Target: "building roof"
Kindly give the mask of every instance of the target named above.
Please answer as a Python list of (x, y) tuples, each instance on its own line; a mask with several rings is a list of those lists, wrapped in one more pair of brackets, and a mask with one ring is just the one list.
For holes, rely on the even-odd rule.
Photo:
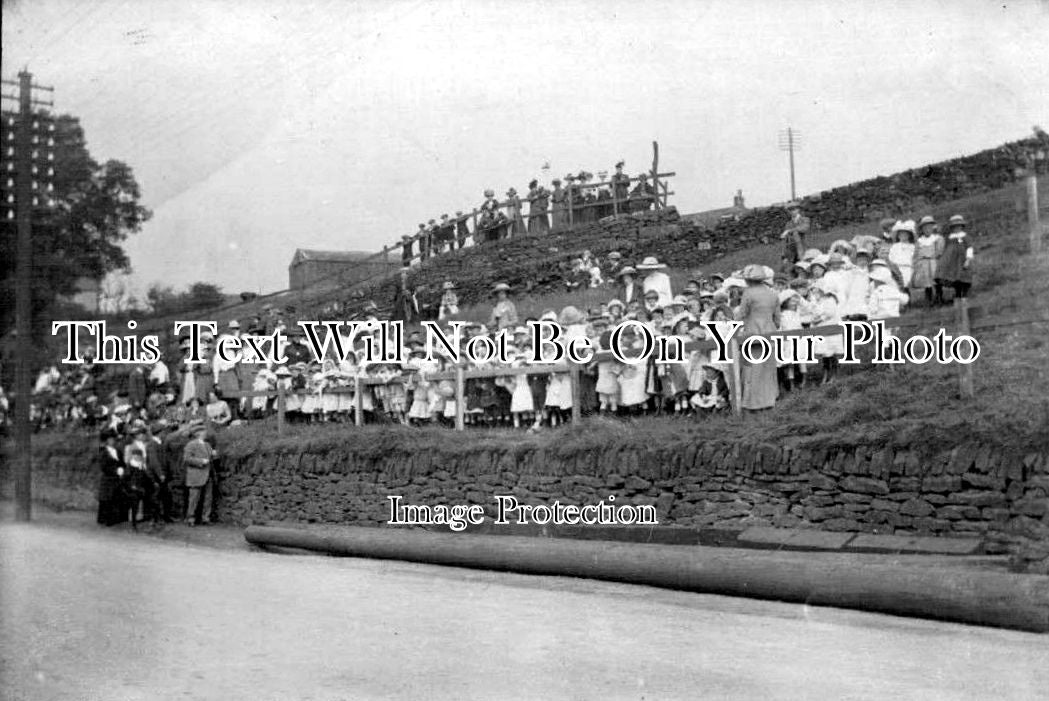
[(292, 261), (292, 265), (302, 262), (312, 261), (323, 262), (343, 262), (347, 263), (360, 262), (370, 257), (376, 255), (372, 252), (354, 251), (334, 251), (310, 249), (300, 249), (296, 250)]

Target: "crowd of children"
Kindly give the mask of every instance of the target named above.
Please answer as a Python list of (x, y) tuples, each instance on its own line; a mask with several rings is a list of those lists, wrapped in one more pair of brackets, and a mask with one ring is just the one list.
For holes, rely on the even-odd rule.
[[(696, 274), (674, 295), (664, 264), (649, 256), (632, 267), (615, 252), (602, 264), (586, 250), (578, 260), (578, 276), (567, 281), (568, 286), (607, 289), (612, 299), (584, 312), (574, 306), (545, 311), (538, 319), (559, 324), (565, 340), (587, 335), (596, 349), (608, 349), (610, 330), (626, 319), (642, 323), (656, 336), (674, 336), (686, 341), (709, 338), (702, 321), (723, 324), (739, 319), (745, 289), (756, 282), (773, 290), (778, 301), (777, 329), (792, 330), (837, 324), (844, 320), (891, 319), (910, 303), (942, 304), (946, 289), (963, 298), (972, 282), (973, 250), (963, 217), (955, 215), (944, 237), (932, 216), (913, 221), (883, 221), (880, 235), (835, 241), (825, 252), (814, 248), (801, 251), (788, 271), (753, 264), (725, 276)], [(162, 418), (178, 426), (199, 419), (218, 426), (266, 416), (277, 410), (277, 395), (282, 393), (286, 418), (294, 422), (354, 421), (358, 406), (365, 421), (454, 424), (458, 409), (451, 357), (439, 352), (428, 361), (421, 331), (408, 333), (401, 363), (361, 363), (362, 352), (316, 362), (303, 336), (291, 335), (285, 350), (290, 362), (276, 366), (224, 363), (212, 356), (203, 364), (135, 366), (125, 378), (125, 386), (103, 394), (97, 384), (98, 368), (90, 363), (61, 371), (52, 366), (41, 373), (36, 383), (32, 412), (38, 428), (67, 423), (104, 427), (133, 418), (150, 421)], [(461, 341), (464, 346), (477, 336), (491, 336), (505, 328), (513, 339), (508, 373), (491, 363), (470, 363), (466, 373), (462, 410), (466, 425), (540, 429), (565, 422), (578, 401), (580, 413), (616, 415), (661, 414), (699, 415), (729, 409), (734, 387), (728, 363), (718, 363), (713, 351), (692, 351), (681, 362), (622, 364), (604, 354), (581, 368), (576, 392), (567, 372), (553, 372), (526, 362), (532, 340), (529, 318), (519, 318), (509, 285), (501, 283), (493, 290), (496, 300), (488, 323), (467, 322)], [(843, 350), (842, 336), (827, 335), (815, 348), (818, 365), (778, 359), (776, 395), (813, 381), (833, 382)], [(456, 319), (459, 311), (451, 280), (443, 323)], [(635, 329), (627, 326), (626, 347), (642, 345)], [(223, 333), (239, 336), (239, 324), (234, 320)], [(0, 412), (7, 413), (8, 401), (0, 389)], [(188, 354), (188, 338), (179, 347)]]

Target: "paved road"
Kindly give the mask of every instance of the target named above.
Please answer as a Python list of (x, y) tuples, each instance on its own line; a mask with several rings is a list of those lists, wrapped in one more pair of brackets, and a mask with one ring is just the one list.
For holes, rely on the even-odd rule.
[(1049, 636), (580, 580), (501, 574), (401, 563), (216, 550), (116, 532), (0, 524), (0, 697), (15, 699), (209, 699), (574, 698), (745, 698), (749, 699), (906, 698), (1042, 698), (1049, 685)]

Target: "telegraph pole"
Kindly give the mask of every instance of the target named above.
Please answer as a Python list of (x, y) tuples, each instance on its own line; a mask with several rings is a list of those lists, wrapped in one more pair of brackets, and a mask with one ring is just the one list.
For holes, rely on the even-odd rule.
[(796, 150), (800, 150), (800, 133), (789, 126), (785, 131), (781, 131), (779, 137), (779, 144), (780, 150), (784, 150), (789, 152), (789, 159), (791, 190), (791, 201), (796, 200), (795, 171), (794, 154)]
[(53, 88), (33, 85), (31, 74), (24, 70), (18, 74), (18, 81), (3, 81), (4, 85), (18, 86), (17, 113), (4, 113), (5, 183), (13, 184), (13, 190), (8, 188), (8, 204), (15, 205), (6, 215), (16, 221), (16, 365), (15, 394), (13, 403), (16, 462), (14, 474), (15, 487), (16, 521), (28, 522), (31, 517), (31, 480), (32, 476), (30, 407), (31, 399), (31, 359), (34, 353), (32, 341), (32, 232), (34, 209), (40, 207), (44, 197), (50, 202), (50, 179), (53, 157), (53, 128), (47, 115), (34, 113), (34, 105), (51, 107), (53, 102), (34, 100), (33, 90), (53, 92)]

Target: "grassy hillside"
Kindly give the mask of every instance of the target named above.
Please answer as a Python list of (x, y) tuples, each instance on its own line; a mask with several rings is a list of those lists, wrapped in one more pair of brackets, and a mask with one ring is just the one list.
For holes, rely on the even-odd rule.
[[(568, 452), (641, 440), (653, 446), (676, 441), (684, 434), (698, 441), (715, 439), (754, 442), (800, 440), (810, 444), (922, 444), (931, 450), (973, 441), (1017, 449), (1049, 446), (1049, 376), (1046, 369), (1049, 323), (1010, 326), (976, 333), (983, 350), (974, 367), (975, 399), (966, 401), (959, 398), (956, 368), (937, 364), (843, 368), (837, 383), (824, 387), (810, 386), (784, 396), (773, 410), (755, 415), (723, 415), (700, 419), (649, 417), (627, 420), (597, 418), (534, 435), (503, 429), (468, 429), (469, 441), (450, 429), (371, 426), (362, 431), (346, 425), (290, 426), (285, 438), (277, 440), (272, 419), (228, 433), (233, 451), (251, 450), (253, 446), (305, 441), (325, 443), (363, 439), (380, 449), (421, 450), (436, 446), (444, 450), (477, 450), (486, 445), (512, 443), (522, 449), (540, 446)], [(973, 304), (991, 309), (990, 317), (1021, 312), (1043, 313), (1049, 306), (1049, 254), (1029, 255), (1025, 215), (1016, 207), (1021, 190), (1013, 187), (930, 209), (941, 220), (958, 211), (970, 218), (978, 256)], [(751, 262), (774, 264), (780, 249), (778, 242), (723, 257), (708, 269), (727, 272)], [(570, 302), (580, 304), (579, 295), (548, 295), (518, 300), (520, 310), (528, 315)], [(849, 238), (874, 226), (851, 226), (815, 234), (811, 243), (823, 247), (838, 238)], [(486, 319), (489, 307), (481, 305), (466, 311), (471, 318)], [(607, 291), (588, 292), (582, 304), (607, 298)], [(673, 271), (679, 281), (687, 271)]]

